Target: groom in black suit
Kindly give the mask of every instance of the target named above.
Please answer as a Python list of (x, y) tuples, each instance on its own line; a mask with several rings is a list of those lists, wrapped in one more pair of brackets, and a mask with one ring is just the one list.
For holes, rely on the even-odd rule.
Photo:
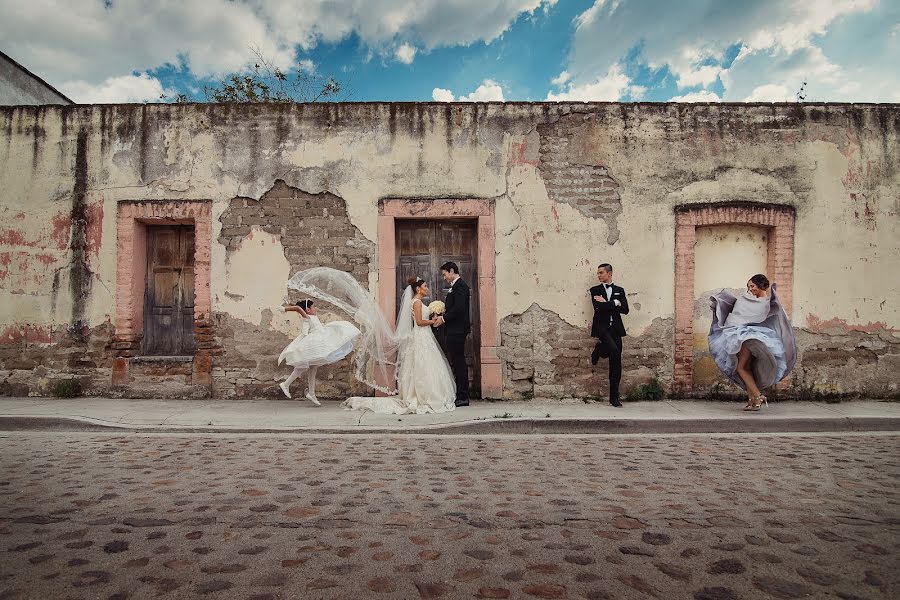
[(453, 262), (448, 262), (441, 266), (442, 277), (446, 283), (451, 286), (445, 300), (445, 314), (439, 318), (439, 325), (445, 326), (448, 359), (450, 363), (456, 384), (456, 396), (455, 403), (456, 407), (469, 405), (468, 388), (468, 370), (465, 358), (465, 341), (471, 330), (470, 317), (470, 287), (460, 278), (458, 265)]
[(599, 338), (591, 356), (592, 365), (596, 365), (600, 358), (609, 358), (609, 382), (610, 404), (615, 407), (621, 407), (619, 392), (622, 368), (621, 358), (622, 352), (622, 338), (627, 335), (621, 317), (629, 313), (628, 301), (623, 288), (612, 283), (613, 269), (609, 263), (603, 263), (597, 267), (597, 275), (600, 285), (590, 288), (590, 294), (594, 309), (594, 313), (591, 332), (592, 337)]

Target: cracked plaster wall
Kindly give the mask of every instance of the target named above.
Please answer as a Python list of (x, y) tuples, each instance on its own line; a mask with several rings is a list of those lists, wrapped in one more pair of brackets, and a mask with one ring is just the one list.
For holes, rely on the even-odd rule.
[[(214, 312), (287, 338), (284, 324), (264, 317), (273, 293), (247, 298), (245, 283), (231, 282), (229, 248), (220, 238), (233, 198), (261, 199), (277, 180), (308, 194), (328, 193), (344, 202), (348, 220), (371, 245), (377, 240), (377, 201), (381, 198), (491, 198), (496, 203), (497, 321), (525, 313), (535, 303), (575, 329), (585, 328), (590, 312), (586, 291), (594, 282), (595, 264), (605, 260), (616, 265), (616, 279), (628, 290), (633, 309), (625, 322), (636, 341), (673, 315), (674, 206), (729, 201), (789, 204), (797, 209), (793, 322), (825, 347), (833, 341), (849, 352), (877, 336), (889, 361), (897, 355), (898, 281), (883, 274), (900, 272), (898, 148), (898, 106), (805, 105), (545, 104), (369, 104), (301, 105), (130, 105), (0, 108), (0, 336), (10, 354), (26, 348), (51, 354), (64, 334), (86, 355), (91, 332), (107, 327), (114, 312), (116, 203), (122, 200), (213, 200), (212, 290)], [(376, 252), (368, 255), (368, 284), (377, 285)], [(672, 347), (661, 332), (651, 342)]]

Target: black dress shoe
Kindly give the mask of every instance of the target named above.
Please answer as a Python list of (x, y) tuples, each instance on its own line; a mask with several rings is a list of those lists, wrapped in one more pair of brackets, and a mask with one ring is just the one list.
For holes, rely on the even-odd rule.
[(621, 402), (617, 399), (611, 399), (610, 401), (610, 405), (614, 407), (621, 407), (623, 406)]
[(458, 407), (469, 406), (469, 401), (467, 400), (463, 401), (459, 401), (455, 402), (455, 406)]

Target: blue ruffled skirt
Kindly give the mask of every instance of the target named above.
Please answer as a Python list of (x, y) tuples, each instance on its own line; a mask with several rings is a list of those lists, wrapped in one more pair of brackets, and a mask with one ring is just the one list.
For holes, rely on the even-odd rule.
[(774, 329), (759, 325), (741, 325), (732, 327), (716, 328), (709, 336), (709, 350), (716, 364), (722, 372), (741, 387), (746, 389), (743, 381), (736, 372), (737, 355), (742, 345), (746, 344), (753, 356), (750, 369), (759, 388), (767, 388), (781, 381), (787, 373), (788, 369), (784, 346)]

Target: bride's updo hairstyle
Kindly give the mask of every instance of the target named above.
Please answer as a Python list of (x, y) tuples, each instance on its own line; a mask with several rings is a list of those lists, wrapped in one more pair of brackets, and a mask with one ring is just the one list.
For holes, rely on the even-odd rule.
[(757, 274), (752, 276), (749, 281), (753, 283), (760, 289), (764, 291), (769, 289), (770, 283), (767, 277), (763, 274)]
[(416, 276), (410, 276), (407, 281), (408, 285), (411, 287), (413, 295), (415, 295), (420, 287), (426, 282), (424, 280)]
[(296, 305), (305, 311), (309, 309), (309, 307), (313, 305), (314, 304), (313, 300), (305, 299), (297, 302), (296, 301)]

